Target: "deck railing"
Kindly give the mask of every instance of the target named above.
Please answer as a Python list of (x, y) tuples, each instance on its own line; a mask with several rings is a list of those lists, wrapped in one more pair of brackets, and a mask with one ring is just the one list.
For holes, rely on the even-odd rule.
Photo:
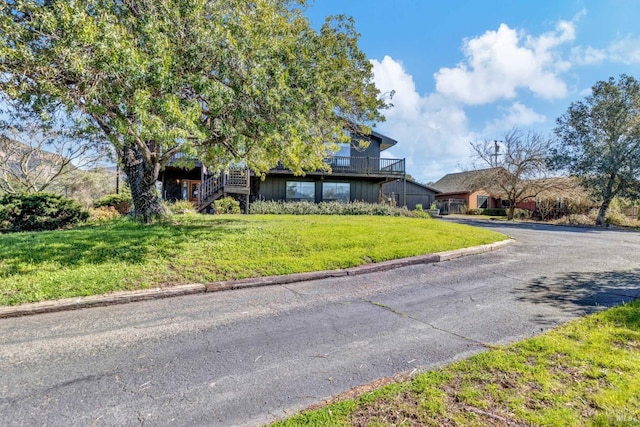
[(397, 159), (370, 157), (338, 156), (334, 156), (326, 160), (330, 165), (333, 171), (337, 172), (361, 174), (381, 174), (402, 175), (405, 171), (405, 159)]
[(250, 174), (248, 168), (235, 168), (227, 171), (224, 171), (217, 175), (212, 175), (203, 180), (200, 187), (199, 205), (210, 203), (212, 199), (219, 195), (222, 191), (233, 192), (233, 189), (248, 189), (250, 186)]
[[(366, 175), (404, 175), (405, 171), (405, 159), (398, 159), (371, 157), (337, 156), (333, 156), (324, 160), (329, 164), (333, 172)], [(275, 170), (288, 170), (282, 164), (278, 164)]]

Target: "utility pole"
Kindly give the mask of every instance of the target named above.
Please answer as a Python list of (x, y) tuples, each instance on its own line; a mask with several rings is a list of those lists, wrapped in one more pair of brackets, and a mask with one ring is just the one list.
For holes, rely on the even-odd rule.
[(494, 157), (494, 167), (498, 167), (498, 159), (500, 147), (499, 148), (498, 141), (496, 140), (494, 140), (494, 154), (490, 156)]

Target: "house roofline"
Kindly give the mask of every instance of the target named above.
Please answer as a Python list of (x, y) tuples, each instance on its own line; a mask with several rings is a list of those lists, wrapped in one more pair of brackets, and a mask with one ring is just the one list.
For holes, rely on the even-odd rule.
[(380, 133), (373, 130), (372, 129), (371, 134), (371, 135), (381, 139), (380, 150), (381, 151), (383, 151), (394, 146), (398, 143), (398, 141), (394, 139)]
[(428, 190), (432, 191), (437, 194), (441, 194), (442, 192), (439, 190), (435, 188), (425, 184), (423, 184), (412, 179), (408, 178), (407, 177), (406, 181), (413, 184)]

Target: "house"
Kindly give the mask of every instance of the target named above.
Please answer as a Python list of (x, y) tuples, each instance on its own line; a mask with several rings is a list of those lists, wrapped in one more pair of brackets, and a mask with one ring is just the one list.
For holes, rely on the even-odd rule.
[[(465, 213), (468, 209), (509, 208), (509, 202), (503, 198), (503, 192), (495, 184), (495, 179), (501, 174), (508, 174), (507, 170), (500, 168), (490, 168), (486, 169), (448, 174), (431, 186), (442, 192), (436, 195), (436, 204), (441, 213)], [(556, 218), (564, 215), (570, 211), (577, 212), (588, 211), (592, 206), (588, 192), (582, 187), (577, 179), (566, 177), (549, 177), (522, 181), (521, 187), (526, 189), (530, 196), (517, 202), (516, 208), (530, 211), (531, 215), (543, 219)]]
[(441, 213), (465, 213), (467, 209), (476, 209), (499, 208), (504, 207), (501, 199), (495, 191), (491, 191), (487, 189), (490, 185), (490, 176), (496, 172), (496, 168), (491, 168), (448, 174), (430, 186), (441, 192), (435, 196), (436, 204)]
[[(302, 176), (297, 176), (291, 171), (279, 165), (273, 168), (263, 177), (258, 177), (246, 169), (238, 169), (224, 172), (220, 174), (210, 173), (202, 162), (195, 160), (192, 167), (188, 169), (180, 166), (180, 156), (175, 157), (173, 162), (165, 167), (160, 176), (162, 197), (166, 200), (189, 200), (201, 211), (209, 211), (213, 201), (224, 196), (231, 196), (240, 200), (246, 212), (248, 204), (255, 200), (274, 201), (307, 201), (315, 203), (326, 201), (363, 201), (376, 204), (387, 199), (382, 185), (395, 181), (406, 181), (405, 160), (380, 157), (383, 151), (397, 144), (395, 140), (379, 133), (373, 131), (370, 136), (352, 135), (352, 143), (339, 144), (340, 150), (324, 159), (332, 168), (331, 174), (325, 171), (311, 171)], [(369, 144), (364, 149), (356, 142), (366, 138)], [(403, 192), (398, 201), (400, 205), (406, 205), (406, 196)]]
[(532, 181), (532, 187), (535, 193), (535, 197), (530, 197), (517, 204), (517, 208), (529, 210), (534, 217), (544, 220), (558, 218), (570, 213), (586, 213), (590, 210), (598, 206), (594, 203), (589, 192), (585, 189), (577, 178), (573, 177), (550, 177)]

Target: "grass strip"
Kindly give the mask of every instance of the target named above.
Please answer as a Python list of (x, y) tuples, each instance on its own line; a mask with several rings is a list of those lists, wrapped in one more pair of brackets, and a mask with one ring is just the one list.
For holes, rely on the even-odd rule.
[(462, 248), (504, 240), (506, 236), (487, 230), (421, 218), (371, 216), (209, 215), (177, 215), (162, 223), (146, 225), (123, 218), (102, 225), (84, 226), (69, 230), (32, 233), (17, 233), (0, 235), (0, 306), (72, 297), (94, 295), (123, 290), (131, 290), (190, 283), (204, 283), (234, 279), (353, 267), (363, 264)]
[(442, 368), (416, 375), (409, 381), (394, 383), (364, 394), (358, 398), (338, 402), (314, 411), (305, 412), (273, 425), (276, 426), (480, 426), (640, 426), (640, 301), (636, 301), (569, 323), (543, 335), (511, 345), (496, 348)]

